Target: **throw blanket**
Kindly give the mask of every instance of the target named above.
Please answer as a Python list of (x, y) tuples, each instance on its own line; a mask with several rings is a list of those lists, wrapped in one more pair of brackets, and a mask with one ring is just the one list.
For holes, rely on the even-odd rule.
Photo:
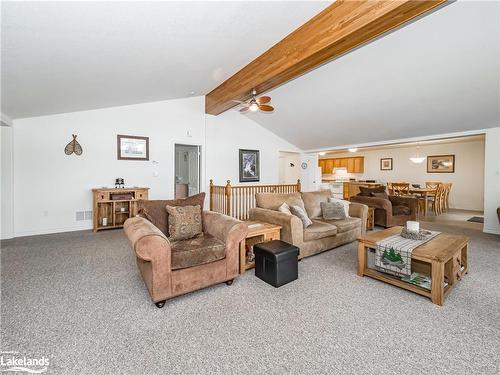
[(411, 275), (411, 255), (413, 250), (419, 246), (427, 242), (439, 234), (441, 232), (433, 231), (428, 231), (431, 233), (423, 240), (419, 240), (407, 239), (398, 234), (386, 238), (378, 242), (375, 254), (375, 265), (380, 271), (392, 274), (398, 276), (407, 276)]

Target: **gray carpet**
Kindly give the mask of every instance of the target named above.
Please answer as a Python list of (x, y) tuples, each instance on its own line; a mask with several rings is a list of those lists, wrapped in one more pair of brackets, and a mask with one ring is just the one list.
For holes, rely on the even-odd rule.
[(299, 265), (299, 280), (276, 289), (255, 278), (251, 270), (236, 280), (233, 286), (219, 285), (168, 301), (164, 309), (157, 309), (151, 302), (135, 264), (135, 259), (121, 230), (97, 233), (81, 232), (21, 238), (3, 242), (1, 272), (2, 351), (13, 350), (29, 355), (47, 355), (50, 359), (49, 373), (75, 374), (216, 373), (323, 374), (498, 374), (500, 370), (499, 354), (500, 350), (500, 237), (461, 228), (427, 225), (431, 229), (460, 232), (472, 236), (469, 251), (470, 272), (445, 301), (444, 308), (433, 305), (428, 299), (356, 274), (356, 243), (350, 244), (302, 261)]

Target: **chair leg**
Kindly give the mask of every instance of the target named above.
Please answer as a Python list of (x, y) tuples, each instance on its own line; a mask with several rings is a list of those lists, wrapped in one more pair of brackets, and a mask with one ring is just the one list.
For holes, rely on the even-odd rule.
[(226, 285), (231, 286), (233, 283), (234, 279), (230, 279), (232, 280), (228, 280), (224, 283), (226, 283)]

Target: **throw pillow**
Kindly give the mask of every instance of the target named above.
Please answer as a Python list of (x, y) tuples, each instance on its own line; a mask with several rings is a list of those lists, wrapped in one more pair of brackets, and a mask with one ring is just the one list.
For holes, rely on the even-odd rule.
[(307, 215), (305, 211), (302, 207), (293, 205), (291, 206), (290, 207), (291, 213), (299, 218), (303, 223), (303, 227), (306, 228), (311, 225), (313, 224), (311, 220)]
[(361, 186), (359, 187), (360, 193), (359, 192), (358, 196), (368, 196), (368, 197), (372, 196), (371, 193), (378, 193), (385, 192), (385, 186), (381, 185), (382, 186), (372, 187), (365, 187)]
[(193, 206), (171, 206), (167, 205), (166, 209), (169, 215), (169, 220), (168, 224), (169, 230), (169, 241), (175, 241), (189, 239), (197, 236), (202, 233), (201, 208), (199, 205)]
[(278, 211), (284, 213), (292, 215), (292, 213), (291, 213), (289, 205), (285, 202), (278, 208)]
[(330, 199), (329, 197), (329, 202), (337, 202), (342, 204), (344, 208), (346, 218), (349, 218), (349, 208), (350, 202), (346, 200), (342, 200), (337, 198), (331, 197)]
[(200, 207), (204, 207), (205, 192), (204, 192), (185, 198), (173, 200), (140, 200), (137, 202), (139, 215), (144, 217), (164, 233), (167, 237), (169, 236), (168, 227), (168, 218), (169, 214), (165, 208), (167, 205), (172, 206), (194, 206), (199, 205)]
[(346, 219), (346, 215), (343, 204), (339, 202), (321, 202), (320, 204), (323, 217), (323, 219), (328, 220), (342, 220)]
[(385, 192), (373, 192), (370, 194), (374, 197), (386, 199), (389, 199), (388, 194)]

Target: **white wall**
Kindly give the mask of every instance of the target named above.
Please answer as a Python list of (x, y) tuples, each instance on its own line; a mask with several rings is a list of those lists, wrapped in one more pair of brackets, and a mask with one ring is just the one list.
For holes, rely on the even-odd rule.
[[(279, 151), (301, 151), (237, 111), (229, 111), (216, 117), (204, 114), (204, 97), (182, 99), (14, 120), (14, 235), (19, 236), (59, 232), (92, 228), (90, 221), (76, 221), (75, 211), (92, 210), (91, 188), (106, 186), (113, 187), (115, 177), (124, 177), (126, 186), (150, 186), (150, 199), (171, 199), (174, 195), (174, 143), (200, 145), (202, 152), (202, 189), (207, 188), (209, 177), (218, 183), (224, 183), (228, 179), (238, 185), (238, 148), (260, 149), (261, 183), (277, 183), (279, 171)], [(150, 144), (150, 161), (127, 161), (117, 160), (116, 134), (148, 136)], [(71, 134), (75, 134), (83, 149), (83, 156), (64, 155), (64, 148), (71, 139)], [(158, 176), (152, 175), (157, 170)]]
[(0, 127), (1, 147), (0, 155), (1, 159), (1, 182), (0, 186), (1, 192), (1, 213), (0, 218), (1, 222), (0, 227), (0, 238), (5, 239), (12, 238), (14, 234), (13, 227), (13, 153), (13, 131), (12, 127), (2, 126)]
[(239, 183), (239, 149), (251, 149), (260, 150), (260, 184), (274, 184), (279, 182), (279, 151), (299, 152), (300, 150), (268, 130), (262, 127), (247, 117), (234, 110), (230, 110), (217, 116), (207, 115), (206, 142), (206, 165), (207, 187), (210, 179), (213, 179), (215, 184), (225, 184), (228, 179), (235, 185)]
[(498, 234), (500, 235), (500, 223), (496, 213), (497, 207), (500, 207), (500, 127), (496, 128), (486, 130), (485, 154), (485, 184), (484, 195), (485, 209), (484, 215), (485, 219), (484, 224), (484, 232)]
[[(173, 198), (174, 180), (174, 143), (204, 145), (205, 133), (204, 96), (186, 99), (182, 99), (31, 118), (14, 120), (14, 211), (14, 224), (15, 236), (66, 231), (91, 228), (91, 221), (75, 221), (75, 211), (92, 209), (91, 189), (104, 186), (113, 187), (115, 177), (124, 177), (126, 186), (150, 186), (150, 199)], [(150, 145), (150, 161), (129, 161), (117, 160), (117, 134), (148, 136)], [(83, 149), (83, 156), (65, 155), (64, 148), (71, 139), (71, 134), (75, 134)], [(152, 177), (155, 170), (159, 172), (158, 177)], [(191, 137), (187, 136), (188, 129)]]
[[(484, 141), (480, 141), (434, 144), (420, 146), (419, 156), (455, 154), (455, 173), (427, 173), (427, 159), (421, 164), (414, 164), (408, 159), (416, 154), (416, 146), (370, 150), (354, 153), (334, 154), (339, 157), (360, 155), (365, 157), (364, 173), (351, 175), (360, 179), (374, 179), (381, 182), (403, 181), (425, 185), (425, 181), (440, 181), (453, 183), (452, 190), (450, 194), (450, 207), (455, 208), (482, 211), (484, 206)], [(393, 158), (393, 171), (380, 171), (380, 158)]]
[(300, 153), (280, 152), (279, 155), (279, 175), (278, 184), (295, 184), (301, 176), (300, 169), (301, 171), (300, 163), (301, 157)]

